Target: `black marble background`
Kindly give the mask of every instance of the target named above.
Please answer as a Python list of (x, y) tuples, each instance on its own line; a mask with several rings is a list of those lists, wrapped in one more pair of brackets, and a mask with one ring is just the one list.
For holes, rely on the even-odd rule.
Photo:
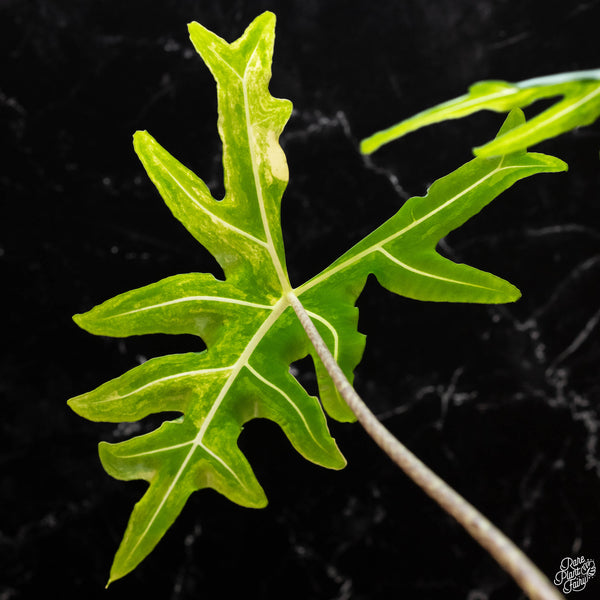
[[(514, 81), (561, 71), (600, 67), (598, 0), (432, 0), (326, 0), (220, 1), (0, 0), (0, 125), (3, 160), (0, 169), (0, 252), (3, 356), (0, 366), (0, 600), (83, 598), (387, 600), (393, 598), (496, 600), (523, 597), (508, 577), (463, 531), (389, 462), (357, 425), (330, 425), (350, 464), (343, 472), (329, 472), (299, 459), (277, 427), (262, 421), (247, 426), (240, 441), (271, 501), (262, 512), (241, 508), (210, 491), (195, 494), (168, 535), (135, 572), (104, 591), (110, 564), (132, 508), (145, 484), (116, 482), (104, 473), (95, 454), (97, 441), (126, 438), (136, 427), (89, 423), (73, 414), (64, 402), (152, 356), (201, 347), (195, 339), (157, 336), (120, 340), (97, 338), (77, 329), (70, 316), (120, 292), (184, 271), (219, 271), (211, 258), (172, 217), (145, 175), (131, 148), (131, 133), (144, 128), (220, 193), (221, 177), (214, 82), (187, 39), (186, 22), (197, 20), (232, 42), (263, 9), (279, 15), (271, 93), (294, 101), (295, 111), (281, 140), (292, 172), (282, 209), (291, 280), (298, 285), (396, 211), (408, 196), (422, 194), (431, 182), (469, 160), (471, 147), (493, 137), (503, 117), (489, 113), (419, 131), (364, 160), (357, 151), (358, 140), (428, 106), (463, 93), (471, 82), (491, 77)], [(358, 391), (399, 438), (513, 538), (551, 578), (564, 555), (600, 559), (599, 505), (600, 315), (600, 127), (596, 124), (538, 147), (568, 161), (571, 171), (520, 182), (441, 245), (448, 255), (507, 278), (523, 291), (521, 301), (505, 306), (424, 304), (393, 296), (370, 280), (360, 301), (360, 329), (368, 334), (367, 351), (355, 378)], [(598, 576), (577, 598), (599, 597)], [(301, 364), (300, 378), (314, 386), (308, 364)]]

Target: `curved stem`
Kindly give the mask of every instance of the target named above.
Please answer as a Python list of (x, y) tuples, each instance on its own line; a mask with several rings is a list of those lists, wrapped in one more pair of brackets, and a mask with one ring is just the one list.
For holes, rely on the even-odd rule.
[(310, 340), (338, 390), (367, 432), (386, 454), (428, 495), (461, 524), (467, 531), (513, 578), (531, 600), (565, 600), (563, 596), (521, 550), (485, 517), (414, 455), (396, 438), (391, 434), (369, 409), (351, 385), (333, 357), (300, 301), (294, 293), (288, 293), (288, 299)]

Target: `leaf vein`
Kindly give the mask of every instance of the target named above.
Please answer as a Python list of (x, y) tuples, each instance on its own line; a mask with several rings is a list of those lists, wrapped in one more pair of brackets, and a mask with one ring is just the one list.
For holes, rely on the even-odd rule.
[(108, 316), (106, 319), (122, 317), (123, 316), (176, 304), (184, 302), (199, 301), (210, 301), (233, 304), (255, 308), (268, 310), (272, 310), (273, 306), (241, 300), (216, 296), (188, 296), (180, 298), (142, 307)]
[(334, 342), (334, 346), (333, 355), (337, 362), (338, 357), (339, 337), (336, 328), (326, 319), (320, 315), (309, 310), (306, 312), (314, 319), (320, 322), (328, 328), (332, 335)]
[(378, 252), (382, 254), (391, 261), (397, 264), (401, 267), (418, 275), (434, 279), (451, 283), (493, 291), (495, 290), (489, 287), (453, 279), (432, 274), (415, 268), (401, 261), (382, 248), (378, 248)]
[(242, 83), (247, 135), (255, 189), (257, 197), (263, 229), (267, 240), (266, 246), (278, 276), (279, 282), (284, 292), (290, 291), (291, 287), (275, 248), (267, 216), (263, 191), (258, 168), (258, 164), (255, 149), (256, 142), (254, 136), (254, 130), (250, 110), (250, 104), (248, 96), (247, 78), (248, 68), (254, 58), (258, 46), (257, 44), (246, 66)]
[(231, 370), (234, 366), (227, 366), (225, 367), (221, 367), (206, 369), (202, 369), (178, 373), (176, 374), (163, 377), (156, 379), (125, 394), (115, 394), (103, 400), (96, 401), (96, 404), (111, 402), (123, 399), (133, 395), (143, 390), (168, 381), (188, 377), (219, 372), (225, 372)]
[(192, 202), (213, 220), (217, 222), (224, 227), (264, 247), (267, 247), (267, 243), (244, 230), (233, 225), (224, 219), (218, 216), (201, 203), (192, 195), (188, 191), (179, 181), (175, 175), (174, 175), (163, 162), (163, 168), (165, 172)]
[(131, 454), (123, 455), (118, 456), (125, 459), (155, 454), (165, 452), (179, 448), (187, 446), (193, 443), (193, 439), (189, 440), (189, 441), (182, 443), (160, 448), (153, 450)]
[(238, 476), (232, 468), (217, 454), (211, 450), (205, 445), (199, 442), (198, 446), (202, 448), (206, 452), (210, 455), (222, 465), (223, 465), (228, 472), (232, 474), (235, 479), (239, 482), (242, 487), (246, 487)]
[(245, 366), (254, 376), (266, 385), (279, 393), (299, 416), (305, 428), (315, 443), (322, 448), (325, 449), (315, 436), (312, 431), (302, 412), (289, 396), (280, 388), (264, 377), (249, 364)]

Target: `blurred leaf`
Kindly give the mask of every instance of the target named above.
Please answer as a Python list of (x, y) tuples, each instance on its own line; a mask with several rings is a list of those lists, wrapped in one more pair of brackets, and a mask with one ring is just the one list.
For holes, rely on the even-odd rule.
[(428, 125), (466, 116), (481, 110), (490, 110), (498, 112), (507, 112), (516, 107), (523, 108), (540, 99), (558, 97), (562, 98), (539, 115), (486, 144), (474, 149), (474, 154), (483, 157), (497, 156), (521, 150), (547, 139), (554, 137), (578, 127), (591, 124), (600, 116), (600, 69), (559, 74), (531, 79), (514, 84), (501, 81), (482, 81), (471, 86), (467, 94), (425, 110), (391, 127), (376, 133), (361, 142), (361, 151), (365, 154), (373, 153), (382, 146), (405, 135)]

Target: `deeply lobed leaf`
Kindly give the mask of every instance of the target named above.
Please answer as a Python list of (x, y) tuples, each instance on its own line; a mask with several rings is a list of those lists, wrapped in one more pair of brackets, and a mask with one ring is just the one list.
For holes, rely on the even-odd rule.
[[(151, 414), (174, 410), (182, 415), (147, 434), (116, 444), (100, 443), (100, 457), (107, 472), (120, 480), (144, 479), (150, 486), (134, 510), (111, 570), (111, 582), (129, 572), (149, 554), (178, 515), (192, 491), (210, 487), (243, 506), (262, 507), (267, 498), (236, 442), (245, 422), (264, 417), (278, 423), (299, 453), (317, 464), (338, 470), (346, 462), (329, 433), (321, 404), (290, 374), (290, 364), (311, 353), (315, 364), (321, 402), (328, 414), (339, 421), (353, 421), (355, 417), (337, 392), (290, 306), (290, 294), (299, 297), (350, 382), (364, 349), (364, 336), (357, 331), (358, 315), (355, 303), (370, 273), (392, 292), (420, 300), (478, 302), (509, 302), (519, 297), (516, 288), (498, 277), (446, 259), (435, 251), (440, 238), (464, 223), (515, 181), (536, 173), (564, 170), (567, 166), (556, 158), (519, 151), (496, 159), (477, 158), (433, 184), (425, 197), (411, 199), (392, 217), (314, 278), (292, 291), (287, 275), (280, 223), (280, 200), (288, 178), (287, 167), (278, 139), (292, 107), (289, 102), (273, 98), (268, 92), (275, 18), (268, 12), (256, 18), (240, 39), (230, 45), (196, 23), (189, 26), (192, 40), (217, 80), (219, 106), (219, 133), (222, 139), (226, 197), (215, 201), (205, 184), (161, 147), (147, 132), (136, 133), (134, 147), (153, 182), (176, 218), (216, 257), (226, 276), (224, 282), (208, 274), (180, 274), (118, 296), (73, 319), (83, 328), (98, 335), (127, 336), (153, 333), (194, 334), (207, 344), (204, 352), (157, 357), (69, 402), (74, 411), (91, 420), (114, 422), (139, 420)], [(519, 111), (511, 113), (499, 136), (523, 126), (525, 117)]]
[(274, 15), (266, 13), (254, 21), (239, 40), (230, 45), (196, 23), (189, 26), (191, 37), (217, 81), (226, 193), (222, 201), (215, 200), (204, 183), (169, 154), (147, 132), (137, 132), (133, 145), (148, 173), (176, 218), (216, 257), (227, 278), (222, 282), (207, 274), (178, 275), (119, 296), (74, 319), (81, 326), (94, 334), (124, 336), (152, 333), (185, 333), (200, 336), (208, 347), (205, 352), (155, 358), (91, 392), (72, 399), (69, 404), (79, 414), (93, 420), (115, 421), (134, 420), (167, 410), (181, 412), (183, 416), (146, 435), (118, 444), (100, 444), (100, 456), (106, 471), (120, 479), (146, 479), (151, 486), (135, 508), (111, 570), (111, 581), (129, 572), (151, 551), (181, 510), (190, 492), (210, 486), (245, 507), (264, 507), (267, 498), (236, 443), (245, 421), (262, 416), (278, 423), (299, 453), (315, 463), (338, 470), (346, 463), (330, 435), (318, 400), (307, 393), (288, 371), (290, 363), (308, 354), (308, 343), (302, 329), (283, 297), (291, 288), (287, 277), (279, 219), (280, 200), (288, 178), (286, 161), (277, 140), (291, 110), (291, 103), (271, 97), (268, 90), (274, 34)]

